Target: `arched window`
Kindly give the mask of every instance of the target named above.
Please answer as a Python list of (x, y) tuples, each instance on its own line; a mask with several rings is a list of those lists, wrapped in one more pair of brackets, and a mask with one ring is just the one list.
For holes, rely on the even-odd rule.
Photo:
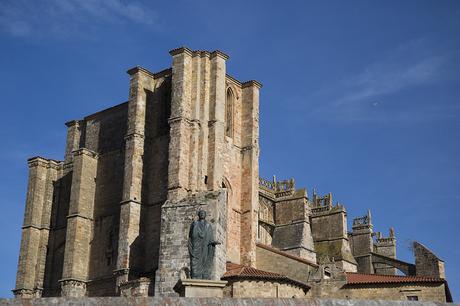
[(234, 95), (230, 87), (227, 90), (226, 100), (225, 115), (225, 135), (228, 137), (233, 137), (233, 111), (234, 99)]

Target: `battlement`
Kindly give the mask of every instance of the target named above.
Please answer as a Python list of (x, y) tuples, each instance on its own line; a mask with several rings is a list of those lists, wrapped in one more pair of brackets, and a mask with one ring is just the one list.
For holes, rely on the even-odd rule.
[(395, 243), (396, 239), (394, 231), (395, 230), (391, 227), (389, 230), (389, 236), (387, 237), (382, 236), (382, 234), (380, 231), (378, 232), (373, 233), (373, 237), (375, 238), (375, 242), (374, 242), (376, 246), (392, 245)]
[(259, 177), (259, 187), (270, 194), (274, 197), (277, 198), (294, 195), (294, 194), (296, 190), (295, 185), (295, 181), (293, 178), (286, 180), (277, 181), (275, 176), (273, 176), (273, 181), (270, 181), (261, 177)]
[(373, 225), (372, 224), (371, 213), (369, 209), (367, 215), (359, 217), (353, 219), (352, 226), (352, 228), (355, 232), (355, 230), (368, 229), (372, 229)]
[(314, 189), (313, 194), (313, 198), (311, 202), (311, 211), (313, 215), (315, 215), (327, 213), (331, 213), (340, 211), (344, 211), (345, 213), (345, 209), (342, 204), (338, 202), (334, 205), (332, 203), (332, 193), (329, 193), (323, 196), (318, 196), (316, 189)]

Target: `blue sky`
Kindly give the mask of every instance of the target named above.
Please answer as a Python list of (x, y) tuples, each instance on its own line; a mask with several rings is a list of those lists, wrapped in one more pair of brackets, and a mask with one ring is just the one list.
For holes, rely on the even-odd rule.
[(427, 245), (446, 261), (447, 276), (455, 301), (460, 297), (460, 243), (458, 225), (460, 221), (460, 100), (460, 1), (145, 1), (101, 0), (0, 0), (0, 99), (3, 112), (0, 129), (1, 147), (0, 195), (2, 210), (0, 228), (2, 234), (0, 270), (0, 296), (7, 297), (14, 285), (27, 182), (27, 158), (36, 155), (58, 159), (63, 157), (66, 129), (63, 123), (128, 100), (128, 78), (126, 70), (138, 64), (156, 72), (170, 66), (168, 50), (184, 45), (194, 49), (222, 50), (230, 55), (227, 71), (240, 80), (256, 79), (264, 84), (260, 99), (261, 177), (296, 178), (297, 186), (316, 187), (319, 193), (333, 192), (334, 198), (347, 206), (349, 221), (371, 209), (375, 228), (387, 234), (389, 226), (394, 226), (398, 241), (398, 257), (411, 262), (410, 241), (417, 240)]

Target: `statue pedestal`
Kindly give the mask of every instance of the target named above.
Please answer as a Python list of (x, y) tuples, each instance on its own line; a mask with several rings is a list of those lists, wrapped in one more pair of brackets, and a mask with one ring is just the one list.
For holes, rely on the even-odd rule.
[(183, 279), (178, 282), (175, 288), (181, 297), (216, 297), (223, 298), (223, 290), (227, 283), (227, 281), (206, 280), (200, 279)]

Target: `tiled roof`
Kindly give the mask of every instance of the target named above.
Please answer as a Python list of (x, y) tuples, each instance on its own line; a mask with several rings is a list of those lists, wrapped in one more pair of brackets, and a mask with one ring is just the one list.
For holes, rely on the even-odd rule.
[(411, 283), (444, 283), (445, 287), (446, 301), (448, 302), (452, 302), (452, 296), (448, 284), (446, 280), (442, 278), (438, 278), (421, 276), (410, 276), (388, 275), (366, 274), (360, 273), (346, 272), (347, 285), (372, 284)]
[(388, 283), (408, 283), (445, 282), (445, 280), (441, 278), (437, 278), (420, 276), (410, 276), (388, 275), (366, 274), (358, 273), (346, 272), (347, 284), (365, 284)]
[(303, 288), (311, 288), (307, 284), (294, 280), (284, 275), (272, 272), (257, 269), (252, 267), (240, 265), (235, 263), (227, 262), (226, 266), (227, 270), (225, 274), (223, 275), (222, 279), (240, 278), (243, 279), (262, 279), (282, 281), (294, 284)]

